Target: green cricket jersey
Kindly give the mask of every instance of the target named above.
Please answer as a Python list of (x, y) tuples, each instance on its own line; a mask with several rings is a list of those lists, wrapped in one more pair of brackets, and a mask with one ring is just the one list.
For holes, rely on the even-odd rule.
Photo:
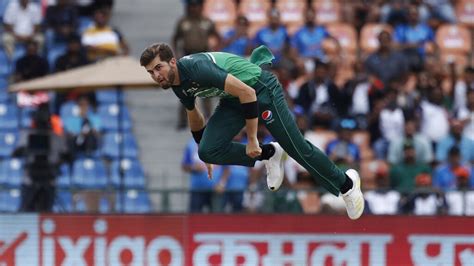
[(220, 52), (209, 52), (207, 53), (199, 53), (186, 56), (178, 60), (177, 65), (180, 81), (180, 85), (172, 87), (174, 92), (183, 104), (189, 110), (194, 109), (195, 97), (205, 98), (212, 97), (231, 98), (235, 98), (224, 91), (224, 85), (228, 72), (251, 87), (256, 83), (260, 76), (262, 71), (260, 67), (239, 56), (228, 53)]

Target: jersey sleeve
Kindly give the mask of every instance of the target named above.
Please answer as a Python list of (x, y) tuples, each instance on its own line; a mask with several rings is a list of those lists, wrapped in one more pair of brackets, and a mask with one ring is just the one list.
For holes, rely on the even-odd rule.
[(180, 101), (184, 106), (187, 110), (193, 110), (195, 107), (195, 97), (191, 96), (188, 96), (181, 93), (179, 93), (178, 89), (173, 89), (173, 91)]
[(213, 87), (218, 88), (224, 90), (225, 80), (228, 74), (226, 71), (216, 65), (216, 64), (209, 60), (199, 60), (194, 63), (190, 72), (191, 78), (195, 81), (199, 83), (201, 87)]

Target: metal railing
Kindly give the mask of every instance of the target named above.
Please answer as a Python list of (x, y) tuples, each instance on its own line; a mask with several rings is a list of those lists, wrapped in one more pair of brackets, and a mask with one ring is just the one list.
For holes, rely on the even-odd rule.
[[(336, 201), (341, 199), (330, 199), (325, 191), (316, 189), (301, 190), (283, 189), (273, 192), (264, 189), (240, 191), (226, 191), (221, 193), (214, 191), (190, 191), (186, 189), (128, 189), (121, 195), (118, 189), (93, 190), (88, 189), (57, 189), (53, 211), (59, 213), (184, 213), (193, 212), (216, 213), (278, 213), (341, 214), (346, 213)], [(474, 190), (441, 192), (433, 189), (420, 189), (412, 192), (400, 192), (400, 202), (409, 200), (413, 195), (430, 194), (437, 195), (445, 201), (445, 208), (437, 214), (474, 215)], [(21, 189), (0, 187), (0, 212), (18, 212), (21, 200)], [(198, 209), (191, 207), (190, 200), (200, 200), (208, 201), (204, 207)], [(234, 204), (224, 204), (232, 201), (233, 197), (237, 198), (236, 202), (242, 202), (242, 208), (237, 207), (237, 212)], [(404, 214), (405, 212), (399, 210), (396, 214)]]

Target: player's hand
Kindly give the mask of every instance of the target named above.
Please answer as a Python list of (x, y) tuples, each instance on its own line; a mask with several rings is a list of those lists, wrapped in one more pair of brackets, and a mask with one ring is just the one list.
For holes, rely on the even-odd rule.
[(248, 157), (254, 158), (261, 155), (262, 150), (261, 149), (258, 142), (257, 138), (250, 138), (246, 146), (246, 153)]
[(212, 177), (213, 168), (213, 164), (206, 163), (206, 166), (208, 174), (208, 179), (211, 180), (213, 176)]

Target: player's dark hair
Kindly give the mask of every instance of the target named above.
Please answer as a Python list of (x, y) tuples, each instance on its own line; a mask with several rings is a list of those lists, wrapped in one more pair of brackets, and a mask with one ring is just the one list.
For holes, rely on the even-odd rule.
[(146, 48), (142, 53), (140, 58), (140, 62), (141, 66), (145, 66), (147, 65), (158, 55), (161, 61), (169, 62), (174, 56), (174, 54), (171, 48), (168, 44), (162, 43), (154, 43)]

